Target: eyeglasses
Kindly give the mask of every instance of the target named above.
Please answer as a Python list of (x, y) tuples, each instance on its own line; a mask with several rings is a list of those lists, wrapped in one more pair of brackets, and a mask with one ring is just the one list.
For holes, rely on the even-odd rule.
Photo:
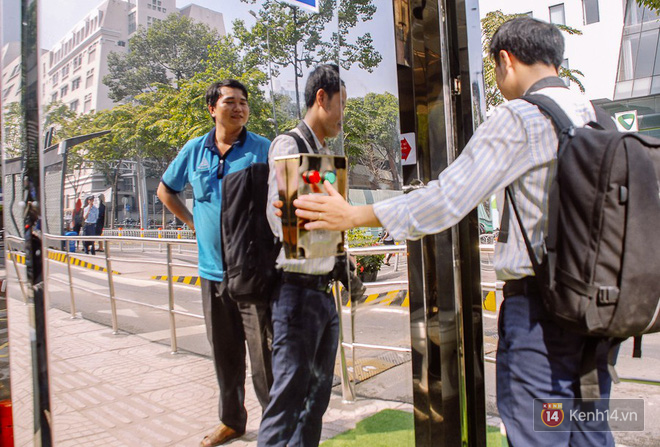
[(224, 166), (225, 162), (224, 158), (220, 158), (219, 160), (217, 174), (217, 179), (222, 179), (224, 175)]

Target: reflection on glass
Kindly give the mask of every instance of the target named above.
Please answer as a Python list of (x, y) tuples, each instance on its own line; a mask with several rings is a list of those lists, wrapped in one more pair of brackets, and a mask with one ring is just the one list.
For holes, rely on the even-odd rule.
[[(347, 153), (351, 163), (351, 201), (366, 204), (397, 193), (402, 188), (396, 68), (396, 25), (392, 8), (375, 0), (321, 1), (321, 12), (316, 15), (275, 0), (221, 2), (204, 8), (194, 3), (177, 10), (181, 2), (173, 0), (106, 1), (92, 6), (86, 1), (57, 0), (39, 2), (41, 52), (40, 106), (43, 231), (47, 241), (48, 288), (53, 394), (53, 422), (57, 442), (86, 443), (82, 430), (93, 427), (95, 440), (102, 432), (109, 445), (122, 442), (132, 445), (141, 437), (188, 445), (200, 443), (202, 431), (216, 423), (213, 368), (207, 369), (209, 354), (197, 287), (173, 285), (172, 307), (181, 314), (168, 313), (168, 283), (152, 281), (168, 273), (166, 243), (149, 242), (145, 239), (182, 238), (169, 277), (195, 278), (197, 253), (193, 234), (162, 205), (155, 194), (162, 173), (188, 140), (207, 133), (212, 127), (203, 99), (206, 86), (225, 77), (237, 78), (248, 87), (251, 112), (248, 129), (269, 139), (294, 127), (305, 112), (304, 87), (309, 71), (320, 62), (337, 63), (348, 92), (342, 134), (329, 144), (339, 153)], [(404, 428), (411, 430), (410, 412), (411, 392), (408, 317), (404, 290), (388, 303), (395, 311), (384, 320), (380, 311), (387, 303), (380, 298), (370, 305), (362, 302), (344, 316), (345, 342), (386, 344), (404, 351), (357, 349), (349, 367), (359, 398), (390, 399), (404, 412)], [(4, 181), (3, 185), (6, 234), (23, 237), (21, 157), (25, 151), (20, 85), (19, 45), (3, 52)], [(107, 236), (142, 237), (146, 242), (126, 241), (95, 246), (106, 251), (85, 255), (82, 241), (63, 242), (55, 237), (85, 233), (76, 204), (92, 195), (95, 208), (107, 210), (94, 229)], [(23, 369), (14, 402), (31, 403), (29, 340), (16, 336), (16, 360), (13, 365)], [(17, 440), (33, 434), (30, 406), (20, 406)], [(405, 280), (405, 257), (400, 255), (402, 266), (380, 270), (381, 279), (390, 275)], [(21, 307), (25, 290), (15, 281), (9, 289)], [(330, 418), (346, 413), (336, 392)], [(163, 410), (143, 421), (145, 408)], [(379, 389), (378, 382), (392, 382), (384, 395)], [(192, 190), (183, 191), (183, 200), (191, 204)], [(139, 433), (132, 433), (136, 420), (144, 422)], [(369, 240), (378, 240), (378, 229), (370, 229)], [(185, 384), (192, 369), (199, 379)], [(341, 427), (354, 428), (358, 413), (354, 419)], [(25, 277), (24, 267), (18, 262), (15, 269)], [(177, 346), (182, 356), (168, 356)], [(110, 250), (119, 261), (105, 259)], [(4, 9), (20, 2), (3, 1)], [(406, 1), (400, 19), (408, 16)], [(119, 390), (129, 386), (129, 396)], [(185, 356), (188, 351), (203, 357)]]

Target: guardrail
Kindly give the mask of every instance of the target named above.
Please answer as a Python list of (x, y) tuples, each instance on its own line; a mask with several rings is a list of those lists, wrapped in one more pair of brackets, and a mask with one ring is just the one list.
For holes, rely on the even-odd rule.
[[(76, 285), (71, 270), (72, 260), (76, 259), (67, 251), (52, 249), (53, 242), (64, 242), (67, 247), (69, 242), (91, 240), (92, 238), (84, 236), (63, 236), (44, 234), (45, 260), (49, 252), (62, 253), (67, 266), (68, 282), (46, 274), (47, 280), (60, 282), (69, 285), (71, 318), (76, 318), (75, 289), (109, 299), (113, 335), (119, 332), (117, 309), (117, 301), (164, 311), (168, 313), (169, 321), (171, 353), (177, 353), (176, 314), (200, 319), (204, 319), (203, 315), (176, 310), (172, 269), (176, 267), (191, 267), (191, 265), (172, 262), (172, 252), (174, 247), (193, 246), (197, 243), (191, 230), (158, 230), (118, 229), (105, 230), (103, 236), (94, 236), (93, 241), (103, 241), (105, 247), (104, 256), (108, 285), (108, 294), (103, 293)], [(126, 297), (116, 296), (112, 266), (113, 261), (128, 263), (153, 264), (166, 266), (167, 270), (168, 303), (166, 307), (142, 302)], [(360, 305), (352, 303), (350, 307), (350, 341), (345, 341), (342, 318), (340, 318), (340, 356), (342, 391), (343, 398), (347, 401), (354, 401), (355, 397), (354, 385), (348, 374), (348, 365), (346, 359), (346, 350), (350, 350), (353, 364), (357, 366), (356, 349), (384, 350), (411, 353), (411, 348), (363, 343), (356, 342), (355, 317)], [(124, 258), (113, 256), (114, 246), (123, 251), (124, 246), (141, 244), (143, 251), (145, 244), (159, 245), (159, 252), (164, 245), (167, 253), (165, 261)], [(349, 248), (350, 255), (396, 254), (395, 269), (398, 269), (398, 255), (407, 253), (407, 246), (404, 244)], [(24, 299), (27, 302), (26, 283), (19, 272), (18, 257), (23, 255), (24, 239), (8, 235), (8, 246)], [(376, 287), (393, 286), (408, 287), (408, 280), (365, 282), (367, 290)], [(333, 290), (339, 314), (343, 316), (344, 308), (342, 303), (340, 286), (336, 284)], [(491, 284), (483, 283), (484, 290), (501, 290), (501, 282)], [(493, 245), (482, 245), (482, 250), (489, 254), (493, 252)], [(173, 235), (177, 237), (164, 237)]]

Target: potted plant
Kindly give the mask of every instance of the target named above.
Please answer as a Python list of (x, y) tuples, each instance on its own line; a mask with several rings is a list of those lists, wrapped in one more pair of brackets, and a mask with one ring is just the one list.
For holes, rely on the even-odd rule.
[[(384, 263), (385, 255), (359, 255), (355, 256), (356, 261), (357, 273), (360, 278), (363, 282), (372, 282), (376, 280), (378, 272)], [(347, 232), (347, 236), (349, 247), (360, 247), (377, 246), (378, 238), (371, 236), (363, 229), (357, 228), (359, 229), (352, 229)]]

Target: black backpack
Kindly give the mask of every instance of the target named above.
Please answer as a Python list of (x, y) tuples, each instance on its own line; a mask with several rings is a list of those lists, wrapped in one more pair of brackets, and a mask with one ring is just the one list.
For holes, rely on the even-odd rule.
[[(556, 175), (550, 188), (548, 230), (544, 243), (542, 261), (537, 260), (523, 225), (510, 186), (506, 191), (521, 228), (540, 288), (545, 308), (560, 325), (580, 334), (594, 337), (592, 345), (584, 348), (583, 371), (590, 371), (582, 381), (583, 398), (598, 396), (595, 356), (595, 345), (600, 338), (611, 338), (615, 343), (630, 337), (660, 331), (660, 239), (657, 235), (657, 227), (660, 221), (660, 140), (635, 133), (620, 133), (615, 130), (606, 130), (595, 122), (583, 128), (576, 128), (560, 107), (547, 96), (536, 94), (521, 98), (534, 105), (551, 118), (559, 136)], [(636, 356), (640, 354), (639, 341), (636, 337)]]
[(274, 266), (282, 244), (273, 234), (267, 220), (266, 212), (268, 193), (268, 175), (269, 169), (267, 163), (256, 163), (247, 168), (225, 176), (222, 187), (222, 204), (221, 223), (223, 259), (225, 270), (224, 280), (230, 297), (239, 303), (254, 304), (268, 304), (277, 288), (279, 273)]

